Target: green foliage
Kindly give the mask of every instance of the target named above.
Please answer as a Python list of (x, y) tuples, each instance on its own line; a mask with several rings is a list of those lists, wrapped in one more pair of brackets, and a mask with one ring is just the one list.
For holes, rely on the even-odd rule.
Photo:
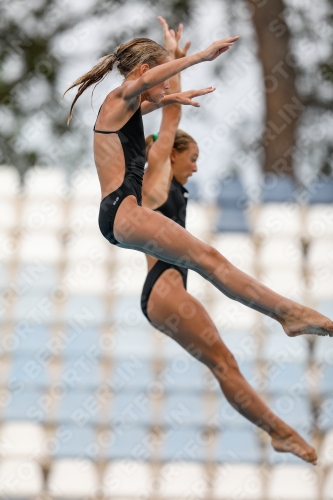
[[(66, 61), (64, 56), (59, 56), (55, 49), (63, 36), (69, 36), (87, 21), (116, 19), (130, 0), (95, 0), (89, 8), (70, 9), (71, 2), (58, 0), (12, 0), (0, 3), (0, 122), (1, 127), (0, 146), (0, 164), (13, 164), (22, 172), (36, 164), (61, 164), (71, 169), (85, 162), (87, 157), (91, 155), (91, 145), (86, 124), (81, 122), (79, 112), (74, 118), (69, 129), (66, 124), (69, 102), (61, 102), (60, 90), (65, 90), (60, 74)], [(133, 36), (150, 36), (154, 39), (159, 28), (154, 23), (158, 14), (163, 15), (171, 27), (176, 28), (179, 22), (189, 25), (197, 5), (195, 0), (147, 0), (140, 3), (144, 11), (140, 22), (131, 24), (122, 18), (119, 29), (109, 33), (96, 58), (112, 51), (116, 45)], [(333, 85), (333, 44), (331, 39), (329, 52), (313, 66), (299, 65), (295, 67), (302, 97), (307, 108), (316, 110), (318, 120), (318, 112), (329, 113), (333, 105), (333, 100), (328, 88)], [(309, 40), (318, 43), (326, 37), (332, 37), (333, 23), (333, 0), (319, 0), (328, 7), (325, 18), (315, 23), (310, 12), (297, 3), (296, 8), (287, 5), (289, 0), (285, 0), (287, 19), (291, 34), (291, 45), (295, 47), (299, 41)], [(255, 38), (251, 29), (251, 15), (245, 16), (246, 0), (236, 0), (229, 2), (225, 0), (228, 30), (242, 34), (242, 42), (255, 49)], [(227, 54), (215, 66), (215, 73), (222, 81), (231, 56)], [(235, 44), (232, 56), (240, 49), (241, 44)], [(323, 159), (323, 170), (328, 171), (327, 160)], [(44, 145), (44, 132), (48, 137), (48, 146)], [(325, 144), (322, 149), (328, 150)]]
[(333, 83), (333, 64), (323, 63), (319, 65), (319, 66), (322, 78), (325, 80), (329, 81)]
[[(54, 100), (56, 82), (61, 62), (53, 56), (51, 50), (53, 37), (72, 26), (77, 20), (62, 19), (58, 15), (58, 22), (54, 16), (56, 2), (52, 0), (41, 2), (29, 2), (25, 4), (17, 0), (13, 0), (5, 4), (0, 4), (0, 17), (2, 21), (0, 28), (0, 37), (2, 41), (0, 48), (0, 109), (4, 117), (11, 117), (13, 122), (12, 126), (5, 130), (0, 140), (0, 163), (15, 165), (23, 173), (28, 168), (38, 162), (42, 153), (29, 144), (29, 140), (22, 137), (22, 129), (29, 124), (32, 119), (41, 109), (41, 103), (37, 100), (33, 101), (30, 97), (31, 92), (41, 83), (48, 91), (42, 103), (43, 111), (52, 116), (58, 103)], [(63, 113), (61, 119), (66, 118)]]
[[(79, 121), (74, 119), (69, 130), (66, 123), (68, 111), (68, 104), (61, 103), (58, 80), (64, 60), (54, 54), (54, 46), (59, 39), (59, 35), (69, 33), (88, 19), (99, 19), (118, 15), (118, 9), (125, 4), (127, 0), (96, 0), (89, 10), (67, 13), (66, 3), (55, 0), (11, 0), (0, 4), (0, 111), (3, 120), (2, 132), (0, 140), (0, 164), (11, 164), (16, 166), (22, 174), (31, 166), (58, 161), (63, 163), (69, 168), (74, 168), (83, 161), (88, 152), (88, 147), (84, 130)], [(190, 18), (192, 0), (173, 0), (169, 2), (153, 1), (146, 3), (155, 13), (164, 14), (171, 26)], [(45, 151), (38, 140), (30, 140), (38, 131), (38, 119), (42, 122), (41, 127), (48, 132), (53, 139), (54, 145), (53, 152)], [(124, 34), (120, 29), (109, 36), (106, 44), (101, 51), (100, 56), (111, 51), (115, 46), (124, 41)], [(150, 18), (137, 27), (133, 36), (148, 36)], [(62, 155), (61, 140), (65, 138), (70, 147), (65, 147), (66, 153)], [(39, 88), (44, 89), (41, 93), (41, 99), (32, 98)]]

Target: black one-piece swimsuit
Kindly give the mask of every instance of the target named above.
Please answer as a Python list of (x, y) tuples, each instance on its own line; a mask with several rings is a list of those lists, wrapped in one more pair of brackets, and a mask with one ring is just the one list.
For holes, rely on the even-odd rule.
[[(188, 196), (188, 192), (185, 187), (181, 184), (173, 177), (170, 188), (169, 194), (166, 202), (160, 207), (156, 209), (165, 216), (173, 220), (183, 227), (185, 228), (186, 214), (186, 208)], [(184, 286), (186, 289), (187, 281), (187, 277), (188, 269), (177, 265), (164, 262), (165, 261), (158, 260), (149, 272), (146, 278), (143, 288), (141, 298), (141, 307), (144, 314), (150, 322), (147, 312), (147, 305), (153, 287), (157, 280), (165, 270), (172, 268), (178, 270), (182, 275)]]
[(120, 140), (123, 149), (125, 162), (125, 172), (124, 181), (118, 189), (108, 195), (101, 201), (98, 221), (100, 230), (104, 237), (112, 244), (119, 245), (114, 235), (114, 222), (117, 211), (123, 199), (130, 195), (134, 195), (139, 205), (142, 205), (142, 181), (146, 157), (146, 150), (144, 133), (141, 110), (141, 106), (137, 110), (123, 127), (117, 131), (109, 131), (97, 130), (94, 126), (94, 132), (104, 134), (117, 134)]

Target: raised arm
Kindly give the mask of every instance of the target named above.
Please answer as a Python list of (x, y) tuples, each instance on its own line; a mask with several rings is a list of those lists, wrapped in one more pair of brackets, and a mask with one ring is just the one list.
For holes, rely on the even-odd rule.
[[(154, 209), (161, 205), (166, 201), (170, 187), (171, 175), (171, 167), (170, 156), (181, 115), (181, 107), (179, 103), (171, 102), (171, 104), (163, 108), (161, 125), (157, 138), (151, 147), (148, 154), (148, 163), (143, 180), (143, 206)], [(185, 56), (190, 44), (186, 44), (184, 51), (177, 50), (182, 31), (182, 25), (179, 25), (177, 33), (169, 29), (165, 20), (161, 17), (159, 17), (164, 33), (164, 46), (169, 52), (172, 58), (181, 57)], [(180, 74), (176, 74), (170, 80), (170, 87), (168, 93), (172, 95), (179, 94), (181, 89), (180, 82)], [(143, 103), (141, 107), (144, 114), (144, 105), (154, 105), (154, 103)]]
[(150, 88), (151, 88), (168, 79), (187, 68), (201, 62), (214, 60), (221, 54), (229, 49), (235, 41), (239, 40), (239, 36), (213, 42), (210, 46), (202, 51), (189, 56), (167, 62), (150, 69), (148, 65), (143, 64), (141, 67), (143, 73), (137, 80), (129, 80), (123, 88), (122, 98), (126, 100), (130, 100), (140, 95)]

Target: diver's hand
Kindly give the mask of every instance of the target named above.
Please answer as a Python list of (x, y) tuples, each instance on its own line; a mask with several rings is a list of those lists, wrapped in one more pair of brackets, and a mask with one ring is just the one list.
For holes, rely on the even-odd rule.
[(163, 30), (164, 42), (164, 46), (168, 51), (172, 57), (176, 59), (186, 56), (188, 50), (191, 44), (191, 42), (186, 43), (182, 50), (179, 46), (179, 42), (182, 35), (183, 25), (179, 24), (176, 34), (173, 29), (169, 29), (169, 27), (166, 21), (163, 17), (159, 16), (158, 19), (162, 26)]
[(162, 99), (163, 105), (171, 104), (175, 104), (190, 105), (196, 107), (200, 107), (200, 103), (192, 100), (193, 98), (211, 93), (215, 91), (215, 87), (208, 87), (203, 89), (197, 90), (191, 90), (183, 92), (172, 94), (166, 96)]
[(236, 37), (227, 38), (225, 39), (213, 42), (211, 45), (199, 53), (201, 61), (212, 61), (215, 59), (224, 52), (228, 50), (233, 44), (234, 42), (238, 41), (239, 37), (240, 36), (236, 36)]

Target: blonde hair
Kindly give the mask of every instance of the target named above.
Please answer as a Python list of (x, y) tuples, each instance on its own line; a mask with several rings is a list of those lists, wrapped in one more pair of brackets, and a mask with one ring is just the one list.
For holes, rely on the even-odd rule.
[(161, 64), (164, 58), (170, 54), (166, 49), (156, 42), (147, 38), (135, 38), (126, 43), (119, 45), (112, 54), (103, 57), (99, 61), (91, 70), (79, 78), (65, 91), (63, 95), (73, 88), (78, 86), (77, 93), (71, 105), (67, 123), (69, 123), (71, 119), (74, 106), (77, 100), (86, 89), (93, 84), (97, 84), (101, 82), (109, 72), (111, 72), (115, 63), (118, 62), (118, 69), (120, 74), (126, 77), (131, 73), (136, 66), (147, 63), (151, 68)]
[[(177, 129), (175, 136), (173, 147), (176, 151), (180, 153), (188, 149), (190, 143), (194, 143), (197, 144), (195, 140), (190, 135), (183, 131), (179, 129)], [(151, 147), (155, 141), (155, 134), (149, 134), (151, 135), (147, 136), (145, 140), (146, 144), (146, 158), (148, 158), (148, 154), (150, 150)]]

